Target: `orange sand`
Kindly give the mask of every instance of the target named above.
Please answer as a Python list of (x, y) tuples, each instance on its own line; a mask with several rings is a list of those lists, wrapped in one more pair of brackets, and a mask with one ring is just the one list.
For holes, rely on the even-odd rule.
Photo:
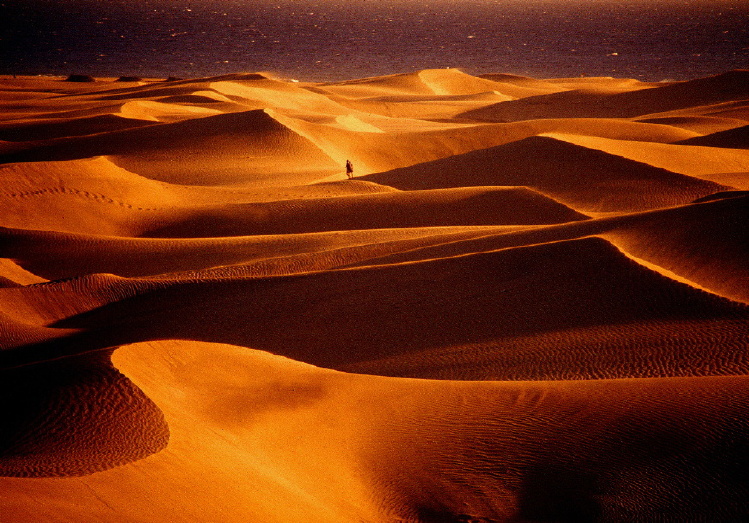
[[(684, 82), (648, 84), (626, 79), (592, 78), (540, 80), (503, 74), (475, 77), (452, 68), (326, 84), (289, 82), (259, 73), (174, 81), (68, 83), (58, 78), (0, 78), (0, 521), (250, 521), (254, 522), (737, 521), (749, 512), (749, 420), (749, 142), (749, 70)], [(354, 179), (346, 179), (345, 160), (354, 164)]]

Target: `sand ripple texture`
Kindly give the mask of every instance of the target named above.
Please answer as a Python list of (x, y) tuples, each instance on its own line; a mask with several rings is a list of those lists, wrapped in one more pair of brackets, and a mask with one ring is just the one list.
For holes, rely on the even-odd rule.
[(611, 78), (536, 79), (496, 73), (477, 77), (450, 69), (328, 83), (293, 82), (258, 73), (180, 80), (65, 82), (63, 78), (0, 78), (0, 521), (502, 522), (539, 521), (739, 521), (749, 514), (749, 147), (749, 70), (680, 82), (647, 83)]

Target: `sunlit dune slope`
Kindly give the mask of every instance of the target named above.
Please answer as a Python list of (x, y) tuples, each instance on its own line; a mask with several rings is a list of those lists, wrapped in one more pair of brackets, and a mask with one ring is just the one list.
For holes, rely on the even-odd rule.
[(0, 278), (2, 278), (4, 283), (3, 286), (11, 286), (9, 287), (22, 286), (38, 283), (42, 283), (46, 280), (23, 269), (15, 262), (6, 258), (0, 258)]
[[(185, 191), (147, 179), (118, 167), (103, 157), (63, 162), (29, 162), (14, 164), (0, 165), (0, 169), (4, 182), (0, 196), (4, 210), (1, 217), (3, 226), (56, 231), (75, 231), (108, 234), (126, 234), (136, 228), (125, 223), (132, 220), (132, 211), (148, 215), (150, 209), (177, 204), (184, 199)], [(199, 195), (192, 192), (193, 201), (200, 201)]]
[(399, 95), (432, 95), (437, 93), (424, 82), (423, 76), (418, 73), (408, 73), (377, 77), (350, 80), (329, 84), (321, 84), (321, 88), (339, 95), (351, 98), (367, 97), (390, 94)]
[(310, 181), (336, 171), (336, 166), (331, 159), (316, 147), (281, 124), (262, 110), (216, 115), (168, 124), (163, 124), (87, 137), (63, 139), (58, 143), (45, 144), (4, 159), (10, 162), (37, 160), (62, 160), (104, 155), (110, 156), (117, 165), (152, 179), (185, 184), (205, 185), (234, 183), (252, 176), (266, 182), (282, 174), (301, 176), (302, 180)]
[(339, 522), (741, 521), (749, 506), (746, 477), (749, 387), (749, 163), (745, 138), (749, 115), (747, 70), (682, 82), (646, 83), (624, 78), (535, 79), (502, 73), (473, 76), (457, 69), (432, 70), (330, 83), (288, 81), (267, 73), (232, 74), (198, 79), (70, 82), (50, 77), (0, 78), (0, 522), (168, 521)]
[(73, 480), (4, 478), (0, 502), (16, 521), (27, 521), (26, 496), (39, 501), (35, 516), (90, 521), (125, 514), (134, 519), (235, 519), (276, 522), (293, 520), (452, 521), (657, 519), (665, 510), (679, 518), (714, 518), (729, 520), (739, 515), (748, 495), (740, 480), (747, 427), (742, 414), (747, 405), (745, 377), (574, 382), (458, 382), (391, 379), (336, 373), (231, 346), (176, 342), (128, 346), (115, 352), (114, 364), (160, 408), (172, 434), (166, 449), (139, 462)]
[[(222, 114), (222, 110), (230, 111), (231, 105), (227, 104), (222, 107), (216, 107), (212, 106), (202, 107), (205, 103), (205, 99), (200, 101), (204, 102), (200, 105), (195, 103), (195, 99), (178, 99), (178, 103), (167, 103), (159, 101), (141, 100), (127, 102), (122, 105), (117, 115), (130, 119), (167, 123), (178, 122), (193, 118), (212, 116)], [(208, 105), (214, 103), (213, 99), (209, 99)]]
[(311, 185), (270, 187), (247, 187), (201, 186), (174, 184), (149, 179), (119, 167), (105, 156), (85, 159), (50, 162), (28, 162), (0, 165), (0, 170), (4, 183), (0, 196), (4, 209), (0, 219), (0, 226), (15, 228), (124, 236), (138, 236), (190, 217), (191, 213), (209, 209), (217, 209), (234, 204), (372, 194), (397, 191), (392, 188), (361, 181), (342, 183), (338, 180)]

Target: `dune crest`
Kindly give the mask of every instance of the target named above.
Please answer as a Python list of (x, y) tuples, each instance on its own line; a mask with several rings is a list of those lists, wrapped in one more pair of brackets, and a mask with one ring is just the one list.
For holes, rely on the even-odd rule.
[(479, 185), (484, 186), (498, 185), (527, 186), (582, 212), (610, 212), (637, 211), (689, 203), (696, 199), (725, 188), (720, 185), (675, 173), (658, 167), (548, 136), (535, 136), (502, 145), (473, 151), (439, 160), (368, 176), (368, 180), (407, 190)]
[(681, 82), (648, 83), (624, 78), (531, 78), (502, 73), (474, 76), (455, 68), (325, 83), (288, 81), (268, 73), (240, 73), (193, 79), (66, 82), (64, 78), (0, 78), (0, 509), (2, 521), (336, 521), (405, 522), (741, 520), (749, 505), (746, 480), (749, 391), (749, 179), (747, 70)]

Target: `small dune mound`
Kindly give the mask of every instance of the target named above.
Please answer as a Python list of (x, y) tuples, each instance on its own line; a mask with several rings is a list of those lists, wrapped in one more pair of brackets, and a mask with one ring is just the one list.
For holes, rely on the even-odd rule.
[[(2, 277), (0, 288), (0, 295), (2, 295), (2, 307), (0, 307), (0, 353), (0, 361), (5, 361), (6, 356), (11, 355), (8, 361), (12, 361), (14, 348), (48, 342), (51, 339), (69, 334), (73, 331), (51, 329), (45, 328), (31, 318), (27, 318), (11, 307), (16, 306), (16, 309), (24, 309), (24, 304), (13, 303), (13, 299), (7, 300), (9, 296), (17, 296), (24, 286), (6, 277)], [(40, 359), (35, 356), (32, 361)]]
[(167, 104), (213, 104), (227, 101), (229, 99), (220, 99), (225, 97), (192, 94), (187, 94), (179, 96), (179, 95), (164, 97), (156, 101)]
[(736, 198), (740, 197), (749, 196), (749, 191), (745, 190), (731, 190), (727, 191), (723, 191), (710, 195), (697, 199), (692, 203), (702, 203), (732, 198)]
[(502, 102), (466, 111), (458, 116), (468, 119), (487, 122), (511, 122), (549, 118), (576, 118), (580, 117), (597, 118), (624, 118), (626, 113), (617, 105), (607, 106), (605, 110), (595, 108), (603, 105), (604, 101), (612, 95), (608, 93), (561, 89), (553, 92), (524, 97), (514, 101)]
[[(11, 259), (5, 258), (0, 258), (0, 277), (4, 278), (5, 281), (13, 286), (20, 286), (45, 282), (45, 279), (24, 269)], [(2, 243), (5, 247), (5, 242)]]
[[(139, 288), (147, 289), (148, 285), (143, 284), (132, 286), (124, 279), (111, 274), (88, 274), (79, 277), (8, 288), (0, 290), (0, 310), (5, 318), (13, 324), (31, 327), (38, 331), (34, 338), (28, 341), (29, 346), (44, 339), (63, 338), (74, 331), (49, 329), (50, 324), (65, 318), (87, 312), (119, 299), (124, 299), (137, 293)], [(65, 349), (65, 344), (41, 343), (34, 349), (26, 350), (22, 343), (14, 344), (6, 343), (2, 345), (6, 350), (0, 350), (0, 366), (14, 367), (29, 362), (40, 362), (64, 357), (79, 352), (73, 348)], [(60, 299), (66, 294), (70, 295), (70, 299)]]
[(380, 77), (376, 77), (345, 81), (329, 84), (322, 84), (325, 91), (354, 98), (393, 94), (398, 95), (408, 94), (431, 95), (435, 92), (426, 85), (418, 73), (407, 73)]
[(504, 73), (481, 74), (479, 77), (495, 83), (494, 89), (506, 95), (512, 96), (517, 99), (551, 93), (565, 91), (564, 87), (556, 85), (548, 81)]
[(114, 369), (108, 361), (108, 354), (68, 360), (62, 363), (43, 363), (28, 367), (0, 370), (0, 406), (0, 476), (31, 477), (60, 477), (85, 475), (135, 461), (161, 450), (166, 446), (169, 432), (162, 414), (154, 404), (124, 376)]
[(47, 120), (19, 125), (0, 127), (0, 140), (19, 142), (28, 141), (38, 141), (55, 139), (67, 137), (90, 135), (151, 125), (153, 121), (126, 118), (113, 114), (102, 115), (80, 118)]
[(133, 100), (125, 103), (121, 106), (118, 115), (128, 119), (157, 122), (160, 123), (173, 123), (203, 117), (218, 115), (222, 114), (222, 111), (209, 107), (203, 107), (191, 104), (176, 103), (166, 103), (162, 101), (137, 101)]
[(79, 74), (71, 74), (64, 80), (68, 82), (81, 83), (86, 83), (95, 82), (95, 80), (92, 76)]
[(420, 79), (438, 95), (468, 95), (495, 91), (498, 87), (491, 81), (486, 79), (468, 75), (457, 69), (432, 69), (428, 70), (423, 70), (418, 73)]
[(699, 133), (693, 132), (669, 125), (635, 122), (627, 120), (592, 118), (566, 118), (562, 119), (546, 119), (501, 124), (500, 129), (526, 128), (535, 131), (529, 137), (533, 135), (542, 135), (556, 137), (562, 135), (566, 137), (573, 136), (578, 140), (598, 138), (605, 138), (626, 143), (630, 141), (638, 142), (638, 144), (631, 144), (633, 149), (636, 149), (640, 142), (664, 143), (668, 144), (699, 136)]
[(201, 89), (205, 89), (207, 83), (191, 81), (176, 85), (172, 85), (166, 86), (158, 84), (150, 84), (134, 86), (122, 86), (117, 89), (107, 91), (100, 96), (100, 99), (116, 101), (123, 100), (131, 100), (146, 101), (160, 97), (169, 96), (181, 96), (190, 94)]
[(121, 76), (116, 80), (117, 82), (130, 83), (141, 82), (143, 78), (136, 76)]
[(705, 136), (692, 138), (677, 143), (684, 145), (691, 145), (740, 149), (749, 149), (749, 124), (741, 127), (713, 133)]
[(248, 81), (252, 82), (257, 81), (265, 81), (267, 80), (274, 81), (271, 74), (267, 73), (258, 72), (256, 73), (233, 73), (225, 75), (214, 77), (207, 78), (212, 81)]

